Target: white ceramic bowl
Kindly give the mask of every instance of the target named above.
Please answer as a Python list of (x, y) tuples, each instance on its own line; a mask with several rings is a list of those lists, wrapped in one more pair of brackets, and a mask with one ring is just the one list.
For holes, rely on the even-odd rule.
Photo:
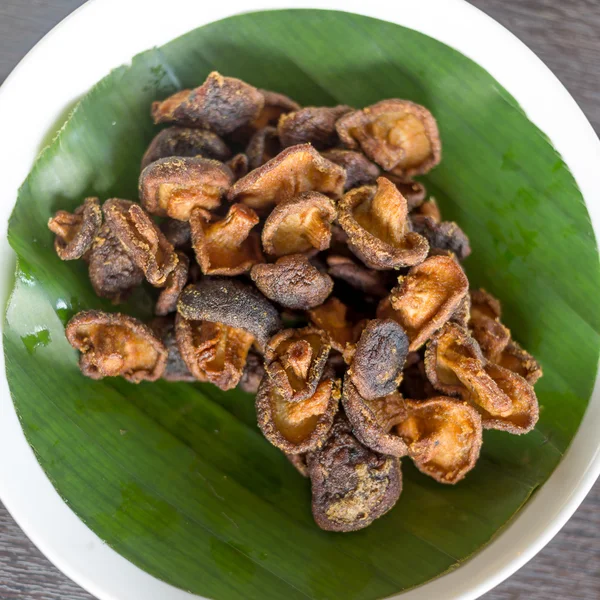
[[(388, 0), (317, 0), (279, 3), (275, 0), (247, 2), (208, 3), (195, 0), (169, 0), (167, 11), (163, 0), (91, 0), (51, 31), (22, 61), (0, 89), (0, 121), (4, 139), (20, 139), (20, 144), (0, 144), (0, 164), (4, 166), (0, 186), (4, 201), (0, 207), (2, 277), (0, 281), (0, 297), (7, 298), (15, 256), (6, 241), (6, 225), (20, 186), (30, 169), (45, 136), (63, 110), (113, 68), (129, 61), (138, 52), (164, 43), (196, 27), (243, 11), (285, 8), (318, 8), (349, 11), (389, 21), (420, 31), (450, 45), (478, 63), (515, 97), (530, 119), (546, 133), (571, 170), (585, 198), (597, 238), (600, 238), (600, 141), (574, 100), (544, 64), (506, 29), (462, 0), (402, 0), (391, 5)], [(29, 537), (67, 575), (102, 600), (180, 600), (198, 598), (153, 578), (113, 551), (88, 529), (59, 497), (39, 465), (21, 430), (1, 364), (0, 398), (0, 498)], [(504, 580), (534, 556), (555, 535), (577, 508), (600, 473), (600, 389), (597, 380), (592, 398), (577, 435), (557, 470), (504, 531), (477, 555), (455, 571), (402, 595), (403, 600), (428, 600), (432, 598), (476, 598)], [(27, 114), (27, 126), (13, 116)], [(44, 99), (44, 111), (39, 111), (40, 90)]]

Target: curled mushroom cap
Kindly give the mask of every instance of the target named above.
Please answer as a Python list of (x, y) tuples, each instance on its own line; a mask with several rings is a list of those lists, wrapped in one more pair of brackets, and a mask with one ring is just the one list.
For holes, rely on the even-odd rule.
[(511, 339), (500, 355), (497, 361), (498, 365), (519, 375), (525, 379), (530, 385), (534, 385), (543, 375), (542, 368), (532, 355), (522, 348), (518, 343)]
[(537, 399), (531, 385), (519, 375), (485, 360), (477, 343), (466, 330), (454, 323), (447, 323), (429, 342), (425, 355), (425, 365), (428, 378), (436, 389), (454, 395), (460, 395), (474, 406), (481, 413), (484, 428), (505, 430), (517, 434), (525, 433), (531, 430), (537, 421), (539, 411)]
[(283, 148), (299, 144), (310, 143), (317, 149), (322, 149), (334, 146), (339, 142), (338, 136), (335, 126), (337, 120), (345, 114), (352, 111), (351, 107), (343, 105), (332, 107), (305, 107), (293, 112), (282, 115), (278, 121), (277, 132)]
[(327, 274), (323, 273), (310, 263), (309, 259), (304, 254), (293, 254), (279, 258), (274, 264), (258, 264), (252, 267), (251, 277), (260, 291), (268, 298), (287, 308), (305, 310), (321, 305), (331, 293), (333, 288), (333, 281)]
[(281, 152), (282, 147), (278, 137), (276, 128), (268, 126), (255, 132), (249, 142), (246, 148), (246, 154), (248, 158), (249, 169), (252, 170), (261, 166), (277, 156)]
[(412, 211), (411, 216), (421, 216), (428, 217), (436, 223), (440, 223), (442, 219), (441, 213), (436, 201), (433, 197), (428, 200), (421, 203)]
[(408, 210), (412, 211), (423, 205), (427, 192), (423, 184), (410, 178), (399, 177), (391, 173), (384, 172), (382, 176), (391, 181), (398, 189), (402, 195), (406, 198), (407, 202)]
[(314, 253), (328, 248), (331, 240), (331, 224), (336, 217), (336, 211), (334, 203), (326, 196), (317, 192), (307, 192), (282, 202), (276, 206), (266, 220), (262, 233), (262, 241), (265, 252), (275, 256), (281, 256), (310, 251)]
[(264, 261), (260, 246), (260, 239), (257, 233), (250, 230), (259, 223), (259, 218), (251, 208), (241, 204), (235, 204), (230, 207), (225, 219), (209, 222), (210, 215), (201, 209), (195, 209), (192, 213), (190, 220), (193, 247), (199, 264), (204, 274), (209, 275), (236, 275), (249, 271), (253, 265)]
[(329, 274), (334, 278), (342, 280), (352, 287), (368, 296), (378, 298), (386, 296), (388, 293), (386, 286), (387, 280), (386, 273), (382, 271), (372, 270), (367, 268), (348, 257), (337, 255), (329, 255), (326, 260)]
[(168, 315), (170, 316), (156, 317), (151, 323), (151, 327), (167, 349), (167, 355), (166, 368), (162, 375), (163, 380), (176, 382), (193, 382), (197, 380), (190, 372), (181, 356), (177, 342), (175, 328), (175, 315)]
[(180, 296), (178, 304), (178, 312), (185, 318), (191, 320), (201, 320), (224, 324), (234, 328), (241, 329), (253, 335), (259, 348), (264, 350), (270, 337), (282, 328), (278, 312), (274, 306), (257, 290), (251, 286), (230, 278), (214, 277), (205, 277), (198, 283), (188, 286)]
[(189, 270), (189, 259), (183, 252), (177, 252), (178, 262), (175, 268), (166, 279), (165, 286), (160, 293), (155, 306), (155, 315), (163, 316), (176, 311), (177, 307), (177, 302), (180, 294), (187, 282)]
[(289, 97), (283, 94), (269, 90), (259, 89), (264, 98), (264, 105), (260, 113), (256, 119), (252, 121), (251, 125), (256, 129), (260, 129), (270, 125), (276, 125), (281, 115), (293, 111), (300, 110), (300, 105)]
[(360, 152), (353, 151), (339, 148), (334, 148), (321, 153), (325, 158), (342, 167), (346, 173), (346, 182), (343, 190), (346, 191), (358, 186), (374, 183), (380, 173), (379, 167), (368, 159)]
[(427, 241), (419, 234), (411, 232), (409, 228), (407, 204), (405, 199), (395, 186), (387, 179), (381, 177), (377, 181), (377, 186), (366, 186), (354, 189), (347, 193), (339, 203), (339, 223), (349, 237), (349, 248), (368, 266), (375, 269), (391, 269), (418, 264), (426, 258), (429, 248)]
[(314, 519), (320, 528), (330, 531), (354, 531), (366, 527), (386, 513), (394, 506), (400, 495), (402, 487), (400, 464), (398, 458), (379, 454), (364, 447), (353, 434), (349, 423), (344, 414), (339, 412), (331, 429), (328, 439), (320, 449), (308, 454), (307, 458), (312, 487), (312, 508)]
[(352, 149), (360, 146), (364, 153), (387, 171), (392, 171), (399, 176), (408, 177), (425, 173), (438, 164), (441, 158), (441, 145), (436, 120), (425, 107), (406, 100), (391, 99), (384, 100), (362, 110), (349, 113), (338, 120), (336, 126), (340, 138), (346, 146)]
[(93, 379), (101, 379), (108, 376), (121, 376), (134, 384), (145, 380), (154, 381), (161, 377), (165, 369), (167, 358), (167, 351), (164, 345), (148, 327), (136, 319), (119, 313), (106, 313), (101, 311), (91, 310), (78, 313), (67, 324), (65, 333), (70, 344), (81, 352), (79, 365), (83, 374)]
[(172, 245), (151, 218), (139, 205), (129, 201), (114, 198), (104, 202), (103, 211), (106, 221), (112, 232), (118, 239), (138, 267), (143, 271), (146, 278), (152, 285), (159, 286), (164, 285), (170, 273), (174, 270), (178, 263), (178, 257)]
[(479, 456), (482, 443), (482, 421), (477, 411), (466, 403), (451, 398), (439, 396), (423, 401), (401, 400), (405, 413), (395, 428), (396, 434), (402, 438), (407, 445), (407, 453), (420, 471), (441, 483), (454, 484), (463, 479), (468, 472), (474, 467)]
[(345, 181), (345, 170), (324, 158), (308, 143), (288, 148), (266, 163), (235, 183), (228, 193), (229, 201), (241, 202), (257, 210), (265, 210), (285, 199), (292, 198), (303, 192), (316, 191), (333, 198), (339, 198), (343, 192)]
[(192, 157), (197, 156), (224, 161), (231, 157), (231, 152), (223, 140), (217, 135), (211, 131), (174, 126), (161, 130), (152, 140), (142, 159), (141, 170), (156, 160), (168, 157)]
[(238, 79), (230, 77), (224, 77), (217, 72), (211, 72), (201, 86), (192, 90), (183, 90), (173, 95), (161, 102), (153, 102), (152, 107), (152, 115), (155, 123), (166, 123), (171, 122), (181, 125), (211, 130), (220, 135), (224, 135), (236, 129), (258, 117), (264, 105), (265, 100), (263, 94), (252, 86)]
[(288, 329), (281, 331), (269, 340), (265, 354), (265, 370), (278, 393), (288, 402), (296, 402), (307, 399), (314, 395), (325, 369), (331, 346), (330, 340), (325, 332), (313, 327), (307, 327), (299, 329)]
[(432, 336), (444, 323), (450, 319), (468, 292), (468, 281), (463, 271), (456, 261), (446, 256), (432, 256), (421, 264), (412, 268), (406, 276), (399, 278), (399, 286), (393, 289), (390, 295), (391, 306), (393, 310), (393, 316), (389, 314), (387, 316), (396, 320), (403, 326), (409, 336), (411, 352), (416, 350)]
[(368, 322), (361, 334), (348, 372), (349, 376), (363, 398), (373, 400), (393, 393), (397, 388), (402, 378), (402, 373), (408, 352), (408, 338), (403, 328), (396, 321), (375, 319)]
[(500, 322), (501, 310), (500, 302), (485, 290), (470, 290), (471, 306), (469, 325), (472, 335), (478, 343), (485, 357), (489, 360), (496, 362), (510, 341), (510, 330)]
[(214, 209), (219, 206), (222, 198), (233, 182), (233, 175), (230, 169), (220, 161), (198, 157), (169, 157), (152, 162), (141, 173), (139, 183), (140, 196), (142, 204), (147, 211), (154, 215), (187, 221), (194, 208)]
[(81, 258), (91, 247), (102, 225), (102, 215), (98, 198), (90, 197), (85, 199), (83, 204), (76, 208), (73, 214), (63, 210), (58, 211), (48, 222), (48, 227), (55, 235), (54, 247), (61, 260), (73, 260)]
[(109, 299), (115, 304), (123, 303), (135, 288), (141, 285), (144, 279), (144, 273), (136, 264), (107, 224), (104, 223), (95, 239), (88, 257), (89, 277), (95, 292), (100, 297)]
[(315, 388), (314, 394), (297, 402), (290, 402), (271, 378), (265, 375), (259, 388), (256, 399), (256, 408), (259, 427), (267, 439), (274, 445), (288, 454), (300, 454), (317, 449), (325, 442), (339, 405), (339, 393), (332, 378), (323, 378)]
[(422, 215), (416, 215), (411, 218), (412, 229), (427, 239), (431, 250), (445, 251), (449, 251), (456, 255), (457, 259), (461, 261), (468, 257), (471, 253), (471, 249), (468, 237), (464, 233), (460, 227), (454, 222), (437, 222), (430, 217)]

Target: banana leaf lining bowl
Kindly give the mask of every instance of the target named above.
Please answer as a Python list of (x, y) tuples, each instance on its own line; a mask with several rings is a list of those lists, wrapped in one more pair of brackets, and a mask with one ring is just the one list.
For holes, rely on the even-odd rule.
[[(12, 250), (3, 241), (4, 294), (10, 296), (3, 331), (7, 378), (0, 381), (0, 497), (26, 532), (59, 568), (101, 599), (266, 598), (475, 598), (509, 576), (550, 540), (580, 503), (599, 473), (600, 398), (595, 386), (599, 347), (600, 315), (596, 305), (600, 284), (595, 236), (600, 220), (599, 141), (573, 100), (541, 62), (508, 32), (468, 4), (458, 0), (405, 1), (391, 8), (384, 2), (296, 2), (288, 8), (266, 4), (212, 6), (188, 1), (93, 0), (52, 31), (23, 61), (0, 90), (3, 220)], [(119, 381), (84, 380), (63, 334), (64, 321), (79, 309), (106, 307), (93, 294), (82, 266), (58, 261), (45, 221), (56, 209), (74, 207), (85, 195), (136, 197), (138, 163), (155, 130), (148, 115), (150, 101), (199, 83), (214, 69), (287, 94), (304, 104), (349, 104), (361, 107), (387, 97), (405, 97), (428, 106), (439, 120), (444, 152), (443, 163), (423, 180), (447, 218), (456, 220), (471, 238), (474, 253), (465, 264), (472, 286), (483, 286), (503, 300), (506, 321), (517, 337), (542, 363), (546, 376), (536, 385), (542, 412), (537, 429), (523, 438), (487, 431), (479, 465), (456, 487), (442, 487), (404, 464), (404, 492), (395, 510), (364, 531), (346, 535), (321, 532), (311, 521), (309, 487), (256, 430), (252, 396), (202, 386), (164, 383), (135, 386)], [(143, 314), (149, 307), (142, 292), (123, 311)], [(17, 253), (17, 280), (10, 279)]]

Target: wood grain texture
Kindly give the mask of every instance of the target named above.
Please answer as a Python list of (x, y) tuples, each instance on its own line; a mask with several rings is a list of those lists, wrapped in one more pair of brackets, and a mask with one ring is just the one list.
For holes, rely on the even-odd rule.
[[(596, 129), (600, 132), (600, 37), (600, 4), (595, 0), (572, 0), (566, 4), (555, 0), (473, 0), (472, 3), (505, 25), (538, 54), (563, 82), (581, 106)], [(532, 561), (512, 577), (485, 596), (485, 600), (548, 600), (563, 598), (578, 600), (597, 600), (600, 596), (600, 483), (597, 483), (585, 502), (557, 537)], [(23, 534), (0, 504), (0, 600), (89, 600), (94, 598), (71, 582), (51, 565)], [(84, 2), (80, 0), (0, 0), (0, 83), (20, 59), (50, 28)]]

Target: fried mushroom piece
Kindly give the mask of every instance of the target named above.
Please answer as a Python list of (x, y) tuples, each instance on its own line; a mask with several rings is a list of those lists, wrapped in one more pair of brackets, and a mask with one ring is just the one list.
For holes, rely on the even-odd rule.
[(386, 296), (389, 292), (386, 286), (387, 280), (384, 272), (370, 269), (367, 268), (348, 257), (336, 255), (329, 255), (326, 259), (329, 274), (334, 278), (342, 280), (352, 287), (368, 296), (379, 298)]
[(346, 175), (346, 182), (344, 188), (345, 192), (355, 187), (374, 183), (380, 173), (379, 167), (368, 159), (360, 152), (339, 148), (334, 148), (322, 152), (322, 156), (345, 169)]
[(193, 246), (198, 263), (204, 275), (223, 275), (232, 276), (247, 272), (255, 265), (264, 261), (260, 246), (260, 240), (259, 235), (251, 230), (259, 223), (259, 218), (251, 208), (241, 204), (233, 204), (223, 219), (215, 221), (209, 221), (210, 215), (201, 209), (193, 210), (190, 219)]
[(48, 229), (55, 234), (54, 247), (57, 254), (62, 261), (81, 259), (91, 247), (102, 225), (102, 215), (98, 197), (90, 197), (85, 199), (83, 204), (76, 208), (73, 214), (63, 210), (57, 211), (53, 217), (48, 220)]
[(428, 172), (441, 161), (441, 144), (437, 124), (433, 116), (425, 107), (406, 100), (391, 99), (381, 101), (362, 110), (352, 112), (339, 119), (335, 125), (341, 141), (351, 150), (360, 147), (365, 154), (384, 169), (402, 177), (410, 177)]
[(259, 290), (268, 298), (287, 308), (299, 310), (305, 310), (321, 305), (331, 293), (333, 289), (333, 281), (327, 274), (322, 272), (310, 263), (309, 259), (303, 254), (293, 254), (279, 258), (274, 264), (258, 264), (252, 267), (250, 275)]
[(394, 457), (382, 455), (367, 449), (354, 437), (349, 422), (341, 411), (336, 417), (328, 438), (322, 448), (309, 454), (307, 459), (312, 486), (312, 509), (314, 518), (318, 526), (324, 530), (345, 532), (363, 529), (390, 510), (398, 500), (402, 487), (402, 480), (399, 460)]
[(470, 319), (468, 325), (472, 335), (479, 345), (485, 358), (493, 362), (497, 362), (500, 356), (509, 343), (511, 336), (510, 330), (500, 322), (501, 310), (500, 302), (494, 297), (483, 289), (470, 291), (471, 305)]
[(144, 273), (135, 263), (107, 224), (103, 224), (94, 242), (88, 256), (88, 270), (91, 283), (97, 296), (111, 300), (114, 304), (118, 304), (126, 300), (135, 288), (141, 285), (144, 279)]
[(176, 267), (178, 263), (178, 257), (172, 245), (151, 218), (138, 204), (125, 200), (114, 198), (106, 201), (102, 208), (106, 222), (109, 226), (112, 232), (118, 239), (136, 265), (143, 271), (146, 278), (152, 285), (159, 287), (164, 285), (169, 275)]
[(259, 388), (262, 379), (265, 373), (263, 359), (257, 352), (250, 350), (248, 354), (242, 376), (238, 385), (238, 387), (247, 393), (256, 394)]
[(332, 107), (305, 107), (293, 112), (281, 115), (278, 122), (277, 131), (282, 146), (287, 147), (299, 144), (310, 143), (319, 150), (332, 147), (338, 144), (339, 140), (335, 125), (339, 118), (353, 110), (350, 106), (343, 105)]
[(243, 153), (238, 153), (226, 163), (227, 166), (231, 171), (233, 175), (233, 180), (236, 181), (248, 174), (249, 168), (249, 160), (247, 155)]
[(254, 336), (256, 344), (261, 351), (266, 347), (268, 341), (275, 333), (281, 329), (281, 322), (277, 309), (257, 290), (251, 286), (231, 278), (215, 277), (204, 277), (200, 282), (187, 286), (180, 296), (178, 304), (178, 311), (185, 319), (223, 323), (233, 328), (244, 330)]
[(536, 424), (539, 412), (538, 403), (532, 387), (520, 376), (485, 359), (476, 341), (469, 335), (468, 331), (453, 323), (447, 323), (432, 339), (428, 344), (425, 355), (425, 365), (428, 378), (436, 389), (452, 395), (459, 395), (475, 407), (481, 413), (484, 428), (504, 430), (516, 434), (528, 433)]
[(142, 159), (141, 170), (156, 160), (169, 157), (192, 157), (197, 156), (220, 161), (224, 161), (230, 158), (231, 152), (223, 140), (213, 132), (207, 130), (173, 126), (162, 130), (152, 140)]
[(325, 378), (320, 381), (312, 395), (296, 402), (290, 402), (271, 378), (264, 376), (256, 397), (256, 408), (258, 424), (266, 439), (287, 454), (302, 454), (317, 449), (324, 443), (331, 428), (339, 403), (339, 393), (332, 378)]
[(471, 253), (471, 249), (468, 237), (464, 233), (460, 227), (454, 222), (437, 222), (430, 217), (422, 215), (416, 215), (411, 218), (412, 229), (416, 232), (424, 237), (428, 241), (431, 250), (450, 251), (461, 261), (467, 258)]
[(275, 127), (267, 126), (255, 132), (251, 138), (246, 148), (246, 154), (248, 158), (249, 171), (258, 168), (277, 156), (282, 150), (281, 144), (277, 135), (277, 131)]
[(264, 107), (265, 99), (262, 93), (252, 86), (236, 78), (222, 76), (217, 72), (211, 72), (201, 86), (192, 90), (183, 90), (173, 95), (161, 102), (153, 102), (151, 112), (155, 123), (174, 123), (185, 126), (210, 130), (219, 135), (224, 135), (252, 121), (258, 117)]
[(368, 322), (361, 334), (349, 369), (348, 374), (361, 396), (367, 400), (372, 400), (386, 396), (396, 391), (402, 378), (402, 374), (408, 352), (409, 340), (404, 330), (396, 321), (375, 319)]
[(79, 367), (84, 375), (93, 379), (101, 379), (105, 377), (121, 376), (132, 383), (138, 383), (142, 381), (155, 381), (161, 377), (166, 367), (167, 351), (164, 345), (149, 328), (137, 319), (118, 313), (107, 313), (95, 310), (79, 312), (68, 322), (65, 333), (70, 344), (80, 352)]
[(331, 241), (331, 224), (337, 215), (334, 203), (326, 196), (317, 192), (305, 192), (291, 199), (285, 200), (276, 206), (265, 221), (261, 237), (264, 250), (267, 254), (280, 257), (286, 255), (307, 252), (315, 253), (328, 248)]
[(187, 367), (197, 380), (211, 383), (225, 391), (235, 388), (241, 380), (249, 351), (255, 340), (254, 336), (246, 330), (229, 326), (225, 323), (195, 320), (189, 320), (178, 314), (175, 322), (177, 343), (182, 357)]
[(342, 195), (345, 182), (345, 170), (324, 158), (309, 144), (304, 144), (286, 148), (274, 158), (236, 182), (228, 192), (228, 201), (242, 202), (258, 211), (264, 211), (284, 200), (292, 198), (304, 192), (315, 191), (335, 199)]
[(369, 267), (375, 269), (392, 269), (418, 264), (426, 258), (429, 248), (427, 240), (418, 234), (411, 231), (407, 216), (408, 211), (406, 200), (394, 185), (387, 179), (380, 177), (377, 181), (377, 186), (366, 186), (354, 189), (344, 195), (338, 206), (338, 222), (347, 234), (349, 239), (348, 244), (351, 250)]
[(450, 319), (468, 292), (468, 281), (462, 269), (454, 259), (446, 256), (433, 256), (411, 269), (407, 275), (398, 278), (399, 285), (390, 293), (391, 313), (380, 308), (380, 313), (399, 322), (407, 332), (410, 342), (409, 351), (417, 350), (440, 328)]
[(139, 189), (142, 205), (151, 214), (185, 221), (189, 220), (193, 208), (214, 209), (219, 206), (223, 197), (233, 182), (233, 174), (227, 166), (218, 161), (200, 157), (168, 157), (151, 163), (142, 171), (139, 181)]
[(177, 266), (169, 275), (166, 280), (165, 286), (160, 293), (155, 306), (155, 314), (159, 316), (164, 316), (177, 310), (177, 302), (180, 294), (187, 282), (189, 270), (189, 259), (183, 252), (177, 252), (178, 260)]
[(423, 202), (417, 207), (412, 211), (411, 216), (421, 216), (428, 217), (436, 223), (441, 223), (442, 219), (440, 210), (437, 204), (437, 201), (433, 197), (428, 200)]
[(174, 382), (193, 382), (197, 380), (190, 372), (181, 356), (177, 342), (175, 328), (175, 315), (168, 315), (170, 316), (156, 317), (151, 323), (151, 327), (167, 349), (167, 358), (165, 371), (163, 372), (162, 379)]
[(500, 366), (513, 372), (521, 376), (532, 386), (542, 377), (543, 373), (542, 368), (532, 355), (522, 348), (518, 343), (511, 339), (501, 354), (496, 362)]
[(294, 403), (308, 399), (316, 393), (317, 387), (323, 376), (331, 347), (331, 343), (328, 336), (325, 332), (314, 327), (309, 326), (299, 329), (288, 329), (281, 331), (269, 340), (265, 354), (265, 368), (266, 372), (277, 391), (286, 402)]
[(257, 130), (272, 125), (277, 125), (278, 121), (282, 114), (301, 109), (299, 104), (287, 96), (283, 94), (269, 90), (259, 89), (259, 92), (263, 95), (264, 101), (264, 105), (258, 117), (251, 122), (251, 126)]
[(391, 173), (384, 172), (382, 176), (391, 181), (398, 189), (402, 195), (406, 198), (407, 202), (408, 210), (412, 211), (424, 204), (427, 192), (423, 184), (410, 178), (404, 178), (396, 176)]

